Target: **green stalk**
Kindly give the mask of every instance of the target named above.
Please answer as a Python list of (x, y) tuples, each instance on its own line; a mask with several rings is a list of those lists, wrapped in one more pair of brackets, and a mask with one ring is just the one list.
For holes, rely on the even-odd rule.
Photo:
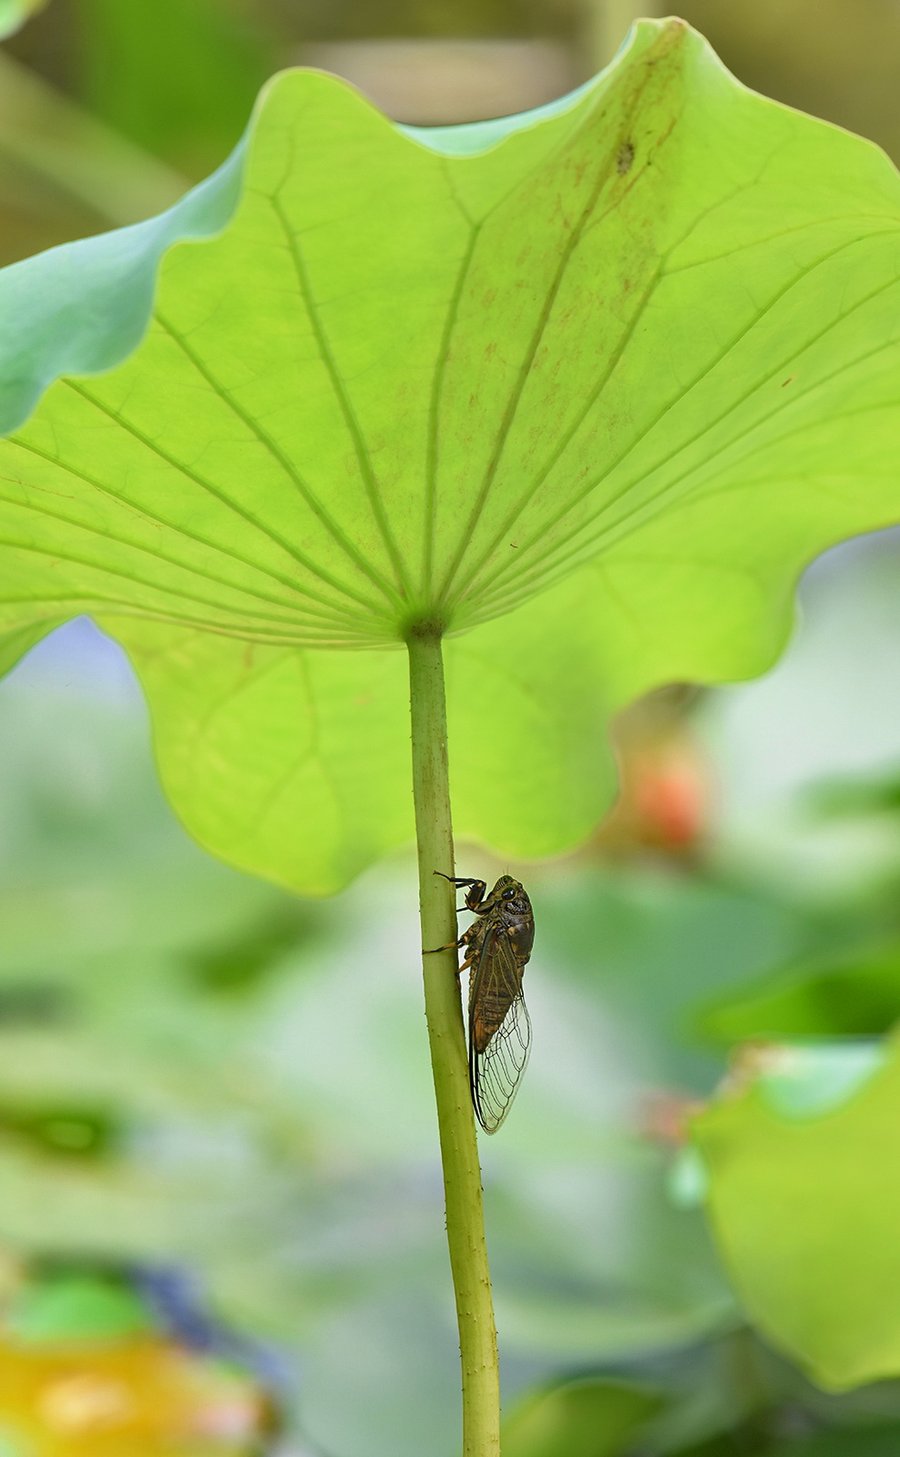
[(24, 168), (32, 180), (39, 181), (93, 212), (104, 223), (120, 227), (171, 207), (187, 191), (189, 181), (88, 114), (6, 53), (0, 54), (0, 160), (11, 159), (15, 168)]
[[(481, 1177), (471, 1100), (455, 948), (423, 956), (426, 1014), (435, 1090), (445, 1194), (447, 1234), (458, 1321), (462, 1375), (464, 1457), (498, 1457), (500, 1450), (499, 1362), (484, 1228)], [(440, 631), (423, 626), (409, 635), (413, 778), (420, 891), (420, 912), (423, 949), (445, 947), (458, 936), (453, 889), (433, 871), (453, 875), (454, 865), (448, 770), (446, 713)]]

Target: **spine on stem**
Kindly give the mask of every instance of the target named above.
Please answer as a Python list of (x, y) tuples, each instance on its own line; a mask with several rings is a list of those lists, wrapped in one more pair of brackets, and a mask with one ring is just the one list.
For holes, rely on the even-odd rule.
[(499, 1372), (497, 1342), (484, 1228), (481, 1176), (468, 1080), (468, 1069), (454, 943), (458, 935), (452, 888), (433, 871), (454, 875), (444, 682), (440, 632), (424, 628), (410, 632), (409, 639), (413, 776), (423, 948), (451, 947), (438, 953), (423, 956), (426, 1014), (437, 1108), (445, 1197), (447, 1234), (458, 1321), (462, 1374), (464, 1457), (499, 1457)]

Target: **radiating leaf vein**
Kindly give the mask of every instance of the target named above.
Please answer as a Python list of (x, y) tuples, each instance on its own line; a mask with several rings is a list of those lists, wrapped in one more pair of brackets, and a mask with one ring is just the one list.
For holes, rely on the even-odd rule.
[[(32, 510), (131, 550), (148, 553), (168, 564), (231, 590), (284, 609), (286, 622), (319, 620), (334, 623), (340, 620), (340, 614), (320, 612), (308, 608), (300, 610), (284, 598), (264, 591), (259, 587), (235, 582), (219, 576), (200, 565), (194, 557), (188, 566), (160, 548), (136, 542), (112, 533), (107, 527), (93, 527), (61, 512), (50, 510), (45, 503), (30, 502), (13, 498), (3, 498), (12, 508)], [(211, 552), (283, 585), (295, 593), (294, 581), (232, 550), (212, 543), (207, 539), (138, 506), (133, 500), (22, 438), (15, 438), (9, 442), (14, 447), (45, 461), (126, 509), (131, 514), (179, 537), (195, 542)], [(356, 620), (348, 617), (343, 623), (344, 627)], [(28, 485), (29, 490), (41, 489)]]
[(446, 312), (441, 338), (437, 364), (433, 374), (429, 410), (427, 445), (425, 520), (422, 584), (423, 591), (430, 600), (432, 593), (432, 578), (436, 521), (436, 499), (440, 446), (440, 409), (447, 364), (450, 353), (453, 333), (457, 322), (460, 303), (476, 248), (481, 228), (479, 224), (471, 225), (468, 243), (461, 260), (450, 301)]
[[(530, 340), (525, 351), (500, 423), (497, 436), (484, 476), (440, 589), (440, 601), (446, 601), (490, 494), (535, 359), (571, 262), (604, 189), (611, 177), (615, 177), (614, 160), (620, 142), (617, 134), (603, 162), (597, 162), (595, 182), (560, 254), (556, 269)], [(646, 169), (646, 163), (624, 188), (618, 191), (595, 224), (599, 223), (618, 208)], [(654, 145), (654, 154), (658, 153), (675, 129), (677, 118), (673, 119)], [(642, 93), (639, 87), (624, 120), (625, 130), (630, 123)]]
[[(256, 417), (247, 412), (230, 391), (226, 390), (216, 378), (205, 362), (188, 343), (186, 336), (157, 310), (155, 318), (201, 377), (243, 426), (253, 435), (272, 457), (297, 489), (312, 512), (355, 566), (390, 600), (396, 598), (393, 589), (365, 556), (356, 547), (290, 459)], [(342, 587), (342, 591), (349, 596), (354, 595), (351, 589)], [(367, 605), (365, 598), (355, 597), (363, 605)], [(375, 604), (368, 604), (373, 612), (378, 610)]]
[[(367, 445), (350, 396), (331, 348), (312, 289), (299, 239), (284, 210), (277, 192), (272, 199), (272, 205), (288, 242), (298, 284), (316, 339), (320, 355), (327, 371), (357, 458), (361, 476), (375, 521), (394, 570), (401, 597), (411, 595), (411, 585), (408, 580), (404, 561), (391, 532), (377, 477), (372, 467)], [(393, 589), (391, 595), (396, 605), (400, 599)]]
[[(665, 402), (641, 433), (630, 440), (598, 476), (564, 502), (555, 515), (542, 519), (539, 527), (519, 545), (517, 562), (494, 572), (493, 590), (479, 602), (504, 600), (503, 585), (511, 577), (518, 586), (530, 580), (540, 580), (551, 567), (556, 568), (572, 558), (598, 546), (619, 525), (618, 521), (587, 543), (585, 535), (588, 527), (602, 518), (610, 508), (627, 496), (637, 484), (674, 459), (669, 451), (624, 484), (615, 494), (603, 501), (594, 514), (573, 527), (547, 549), (547, 535), (616, 470), (651, 432), (700, 384), (704, 381), (789, 293), (817, 269), (865, 239), (846, 240), (792, 277), (748, 324), (744, 325), (677, 396)], [(754, 382), (737, 400), (729, 400), (724, 409), (705, 423), (700, 430), (679, 446), (678, 455), (688, 450), (811, 347), (853, 312), (894, 284), (893, 280), (874, 289), (842, 316), (829, 318), (824, 326)], [(748, 432), (743, 430), (704, 461), (690, 467), (654, 497), (643, 499), (633, 510), (640, 511), (695, 471), (703, 468)], [(529, 577), (522, 572), (522, 556), (537, 546), (541, 547), (541, 563)], [(795, 404), (801, 397), (799, 391), (768, 411), (765, 420), (752, 422), (751, 430), (767, 424), (779, 410)], [(841, 361), (835, 373), (839, 374), (859, 361)], [(560, 555), (563, 548), (575, 538), (577, 544), (569, 554)]]
[[(351, 597), (368, 610), (377, 613), (378, 606), (336, 578), (297, 549), (290, 539), (282, 536), (226, 494), (217, 486), (173, 455), (89, 392), (81, 383), (69, 378), (62, 381), (109, 419), (159, 458), (199, 486), (282, 549), (307, 571), (331, 587), (343, 597)], [(335, 607), (333, 599), (314, 591), (307, 585), (298, 581), (293, 589), (300, 594), (329, 607)]]

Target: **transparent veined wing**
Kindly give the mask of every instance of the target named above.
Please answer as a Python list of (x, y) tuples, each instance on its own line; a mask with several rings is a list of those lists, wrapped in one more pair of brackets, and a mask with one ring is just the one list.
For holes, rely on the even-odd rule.
[(479, 958), (471, 971), (468, 1036), (470, 1090), (475, 1111), (482, 1128), (489, 1134), (496, 1132), (506, 1117), (526, 1068), (531, 1044), (531, 1023), (522, 992), (523, 962), (516, 955), (514, 945), (503, 926), (485, 926)]

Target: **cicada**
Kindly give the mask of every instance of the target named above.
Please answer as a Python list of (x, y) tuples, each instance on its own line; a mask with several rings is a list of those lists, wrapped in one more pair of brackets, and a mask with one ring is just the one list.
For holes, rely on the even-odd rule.
[(451, 877), (435, 871), (465, 891), (465, 907), (478, 917), (455, 944), (466, 950), (458, 972), (469, 971), (468, 1022), (468, 1056), (470, 1089), (476, 1117), (487, 1134), (495, 1133), (505, 1119), (527, 1065), (531, 1040), (531, 1025), (522, 990), (524, 969), (530, 958), (534, 937), (534, 919), (530, 898), (521, 883), (509, 876), (501, 876), (489, 893), (483, 880)]

